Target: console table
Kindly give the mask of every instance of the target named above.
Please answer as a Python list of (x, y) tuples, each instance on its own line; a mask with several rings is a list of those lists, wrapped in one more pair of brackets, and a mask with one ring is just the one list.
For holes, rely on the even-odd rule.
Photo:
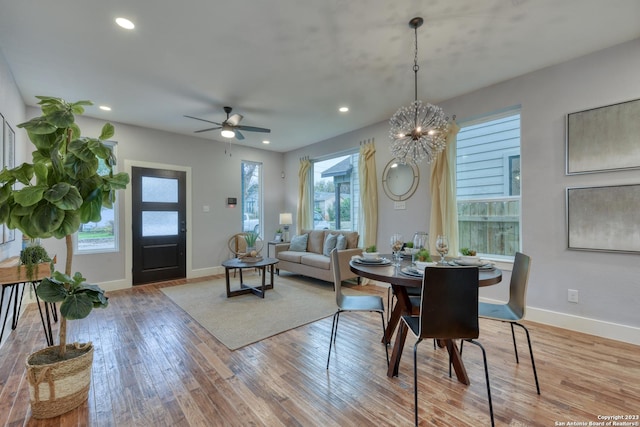
[(30, 285), (37, 302), (40, 316), (48, 347), (53, 345), (53, 337), (51, 324), (51, 320), (57, 322), (57, 312), (55, 304), (51, 304), (44, 302), (42, 304), (36, 293), (37, 284), (44, 278), (51, 276), (51, 268), (50, 263), (39, 263), (34, 277), (28, 278), (26, 274), (26, 268), (22, 267), (18, 270), (19, 261), (19, 257), (12, 257), (0, 262), (0, 284), (2, 287), (2, 292), (0, 298), (0, 309), (4, 305), (5, 295), (5, 291), (9, 289), (9, 294), (6, 307), (0, 315), (0, 319), (2, 326), (0, 333), (0, 337), (3, 336), (7, 321), (10, 315), (11, 303), (13, 299), (13, 307), (11, 329), (15, 330), (17, 325), (25, 289), (26, 285)]

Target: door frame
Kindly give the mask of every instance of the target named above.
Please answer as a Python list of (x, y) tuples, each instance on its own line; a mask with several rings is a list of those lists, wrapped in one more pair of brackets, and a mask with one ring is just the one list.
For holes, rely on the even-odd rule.
[[(125, 171), (132, 177), (132, 168), (137, 167), (155, 169), (160, 169), (185, 172), (186, 176), (186, 217), (187, 227), (185, 251), (186, 249), (186, 278), (193, 278), (192, 257), (192, 190), (191, 167), (141, 161), (129, 160), (125, 159), (124, 164)], [(132, 271), (133, 265), (133, 250), (132, 227), (132, 206), (133, 206), (131, 185), (126, 187), (124, 196), (125, 204), (125, 218), (123, 226), (125, 231), (125, 281), (132, 287), (133, 277)]]

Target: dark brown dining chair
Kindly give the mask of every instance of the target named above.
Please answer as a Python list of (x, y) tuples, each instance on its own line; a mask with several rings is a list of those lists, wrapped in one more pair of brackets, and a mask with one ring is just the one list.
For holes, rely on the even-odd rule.
[[(414, 399), (415, 425), (418, 426), (418, 390), (417, 367), (417, 349), (420, 342), (426, 338), (431, 338), (445, 340), (461, 339), (474, 344), (482, 350), (491, 423), (494, 427), (494, 420), (487, 360), (485, 349), (476, 339), (479, 335), (478, 310), (478, 299), (479, 269), (475, 267), (426, 267), (422, 286), (421, 309), (419, 316), (403, 316), (402, 320), (410, 330), (417, 338), (413, 351), (414, 357)], [(449, 356), (449, 374), (451, 377), (451, 356)]]
[(502, 304), (479, 302), (479, 317), (510, 323), (515, 354), (516, 362), (519, 363), (514, 326), (517, 325), (525, 331), (529, 349), (537, 393), (540, 394), (540, 389), (535, 364), (529, 331), (523, 324), (518, 322), (525, 317), (526, 305), (526, 295), (531, 264), (531, 258), (524, 254), (517, 252), (515, 256), (510, 282), (509, 300), (506, 304)]
[[(360, 295), (354, 296), (342, 294), (341, 285), (342, 282), (341, 277), (338, 253), (338, 249), (333, 249), (330, 254), (331, 262), (331, 266), (334, 278), (334, 286), (337, 308), (333, 318), (328, 357), (327, 360), (327, 370), (329, 366), (332, 347), (335, 343), (338, 327), (340, 314), (344, 312), (377, 312), (381, 315), (383, 337), (385, 336), (386, 328), (384, 314), (384, 303), (382, 297), (375, 295)], [(388, 367), (389, 361), (388, 346), (384, 344), (385, 348), (387, 365)]]

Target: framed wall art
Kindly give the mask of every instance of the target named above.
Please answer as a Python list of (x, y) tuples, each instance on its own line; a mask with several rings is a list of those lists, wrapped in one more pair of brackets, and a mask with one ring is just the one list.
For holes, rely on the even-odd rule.
[(640, 99), (573, 113), (567, 115), (566, 134), (566, 175), (640, 168)]
[[(2, 153), (0, 155), (0, 161), (1, 169), (5, 167), (9, 169), (15, 167), (15, 131), (10, 126), (3, 116), (0, 115), (2, 124), (2, 136), (0, 139), (0, 145)], [(10, 242), (15, 240), (15, 230), (9, 228), (3, 224), (2, 227), (2, 243)]]
[(568, 243), (568, 249), (614, 252), (640, 253), (640, 184), (593, 187), (582, 187), (566, 188), (566, 198)]

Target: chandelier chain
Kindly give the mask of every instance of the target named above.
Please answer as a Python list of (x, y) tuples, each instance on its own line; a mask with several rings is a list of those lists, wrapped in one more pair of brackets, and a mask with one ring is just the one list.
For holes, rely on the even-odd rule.
[(418, 100), (417, 91), (417, 76), (419, 68), (418, 61), (418, 46), (417, 29), (417, 25), (414, 29), (415, 40), (414, 61), (413, 72), (414, 70), (414, 100), (416, 101)]

